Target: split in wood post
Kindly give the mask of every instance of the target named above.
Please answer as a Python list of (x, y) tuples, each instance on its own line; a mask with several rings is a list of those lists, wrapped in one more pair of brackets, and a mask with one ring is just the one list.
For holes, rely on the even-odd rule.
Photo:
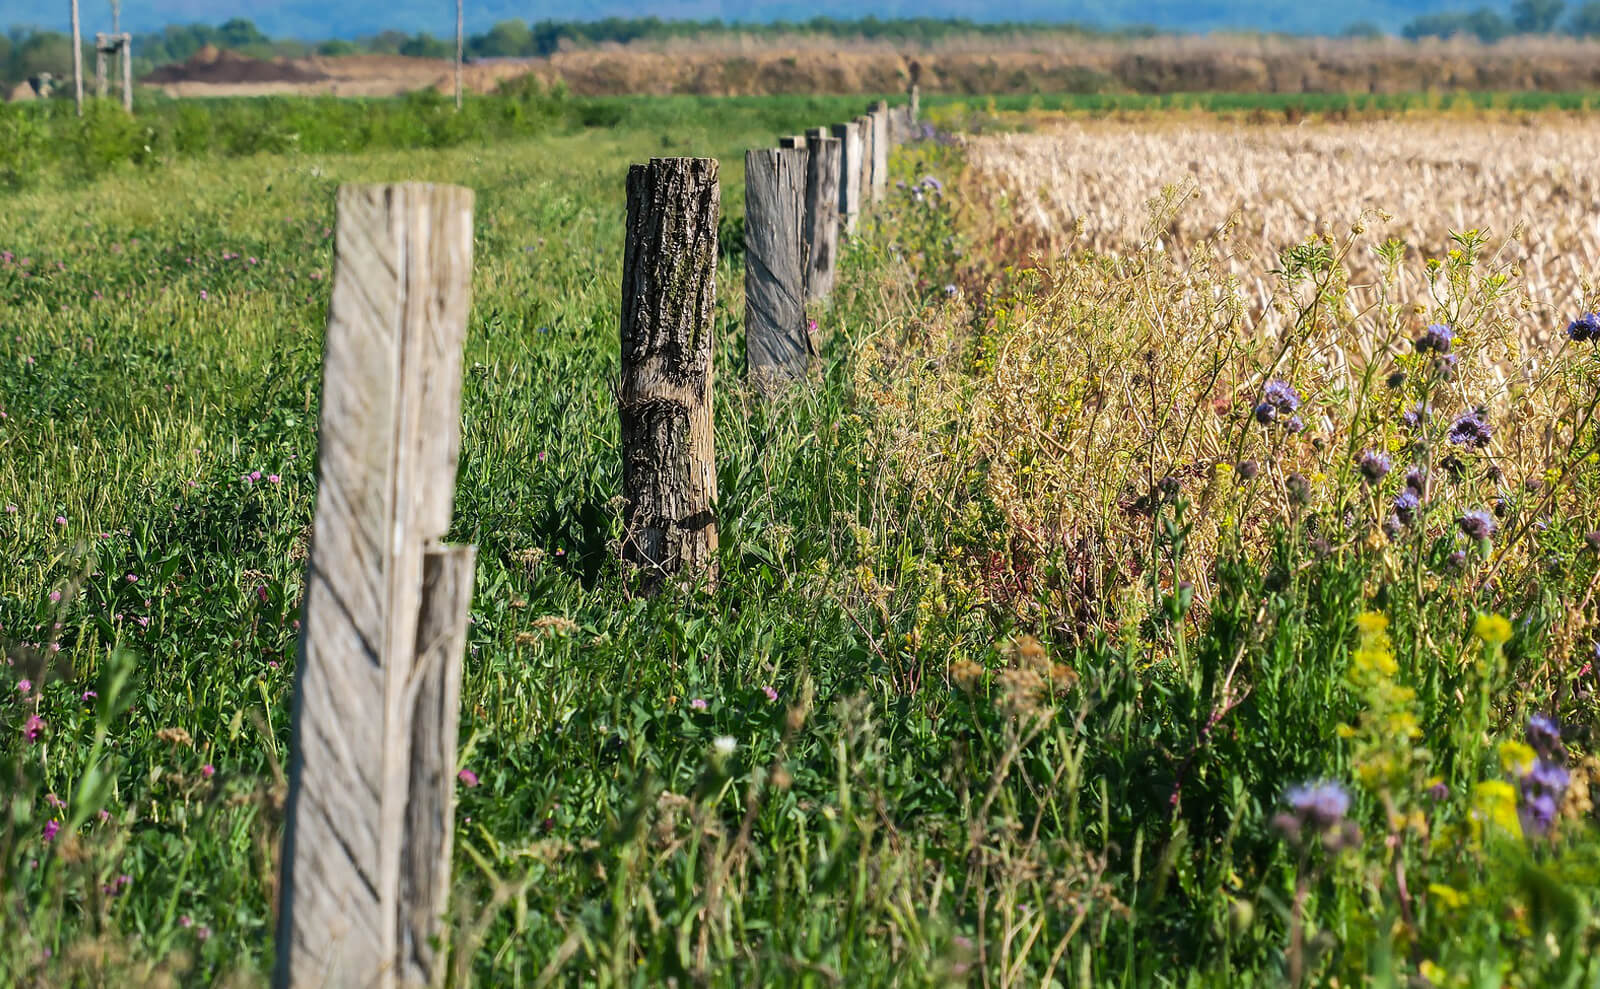
[(844, 232), (850, 234), (855, 233), (862, 200), (861, 167), (863, 145), (859, 128), (853, 123), (832, 125), (832, 134), (840, 143), (839, 177), (838, 181), (839, 197), (839, 209)]
[(749, 377), (760, 387), (773, 388), (783, 381), (801, 378), (807, 373), (813, 350), (804, 312), (805, 272), (803, 223), (808, 153), (803, 149), (753, 149), (746, 153), (746, 217), (745, 228), (746, 352)]
[(881, 202), (887, 191), (888, 157), (889, 150), (888, 119), (888, 105), (882, 101), (873, 102), (869, 116), (872, 122), (873, 130), (871, 176), (871, 199), (873, 203)]
[(618, 396), (623, 466), (624, 524), (623, 559), (643, 570), (645, 592), (653, 592), (679, 572), (698, 572), (715, 579), (717, 481), (714, 455), (712, 347), (720, 192), (718, 163), (715, 159), (661, 158), (631, 168), (627, 180), (627, 227), (622, 279), (621, 372)]
[[(806, 148), (808, 152), (805, 193), (806, 301), (820, 300), (830, 294), (834, 285), (840, 223), (839, 209), (840, 141), (828, 134), (826, 128), (818, 128), (808, 133)], [(817, 348), (813, 339), (811, 350), (815, 353)]]
[[(472, 551), (438, 547), (450, 524), (458, 459), (462, 354), (470, 295), (473, 193), (457, 187), (408, 185), (342, 187), (339, 192), (335, 263), (324, 354), (317, 497), (292, 710), (292, 743), (273, 982), (282, 989), (339, 985), (387, 989), (411, 978), (417, 958), (416, 931), (436, 931), (448, 861), (450, 822), (439, 819), (454, 781), (454, 731), (446, 724), (418, 726), (418, 714), (431, 717), (457, 687)], [(427, 787), (423, 807), (412, 807), (414, 780)]]

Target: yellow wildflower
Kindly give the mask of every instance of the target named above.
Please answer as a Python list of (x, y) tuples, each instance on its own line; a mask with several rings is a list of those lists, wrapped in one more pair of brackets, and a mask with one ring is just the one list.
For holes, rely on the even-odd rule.
[(1521, 776), (1526, 775), (1533, 767), (1537, 757), (1535, 751), (1523, 741), (1509, 740), (1499, 745), (1499, 756), (1503, 771), (1510, 775)]
[(1503, 645), (1511, 636), (1511, 625), (1505, 617), (1492, 613), (1481, 613), (1475, 618), (1473, 630), (1474, 634), (1487, 645), (1494, 646)]
[(1447, 909), (1456, 910), (1466, 904), (1467, 899), (1461, 892), (1447, 885), (1434, 883), (1428, 886), (1428, 892), (1431, 899)]
[(1508, 782), (1497, 780), (1479, 782), (1473, 789), (1474, 823), (1480, 827), (1483, 821), (1487, 821), (1496, 828), (1514, 837), (1521, 837), (1522, 831), (1517, 812), (1517, 798), (1515, 788)]

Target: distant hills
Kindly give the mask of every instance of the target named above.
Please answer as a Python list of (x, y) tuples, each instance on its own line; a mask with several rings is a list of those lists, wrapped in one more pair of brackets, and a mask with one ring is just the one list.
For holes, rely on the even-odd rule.
[[(872, 4), (849, 0), (748, 0), (665, 0), (645, 4), (632, 0), (599, 0), (580, 6), (548, 0), (464, 0), (468, 31), (482, 32), (498, 21), (520, 18), (525, 21), (657, 16), (662, 19), (745, 21), (804, 21), (817, 16), (851, 19), (873, 16), (886, 19), (917, 17), (1046, 22), (1072, 22), (1106, 28), (1146, 25), (1177, 31), (1243, 30), (1303, 34), (1337, 34), (1359, 21), (1394, 34), (1419, 16), (1460, 10), (1476, 4), (1452, 0), (1351, 0), (1336, 4), (1311, 4), (1298, 0), (1017, 0), (1001, 5), (973, 0), (884, 0)], [(363, 37), (384, 31), (454, 33), (454, 0), (285, 0), (267, 4), (254, 0), (123, 0), (123, 29), (139, 32), (157, 31), (168, 25), (200, 22), (215, 25), (234, 17), (247, 18), (270, 37), (314, 40)], [(11, 25), (66, 30), (69, 24), (69, 0), (0, 0), (0, 27)], [(85, 33), (111, 29), (110, 0), (80, 0)]]

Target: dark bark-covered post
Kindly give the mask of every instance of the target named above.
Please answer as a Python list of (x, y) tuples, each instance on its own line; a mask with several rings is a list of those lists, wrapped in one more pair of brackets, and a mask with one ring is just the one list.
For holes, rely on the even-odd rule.
[(838, 187), (839, 195), (838, 203), (843, 232), (848, 233), (855, 232), (862, 199), (861, 171), (862, 142), (859, 128), (853, 122), (833, 125), (832, 133), (840, 145)]
[(802, 149), (755, 149), (746, 153), (746, 350), (749, 378), (766, 388), (780, 381), (802, 377), (808, 369), (812, 348), (804, 313), (805, 275), (803, 223), (808, 152)]
[(716, 159), (666, 158), (631, 167), (627, 181), (627, 226), (622, 287), (620, 413), (625, 507), (622, 557), (644, 571), (646, 591), (655, 591), (669, 577), (685, 570), (712, 570), (718, 537), (715, 514), (717, 487), (714, 459), (712, 337), (720, 192)]
[(834, 285), (840, 221), (839, 212), (840, 141), (828, 134), (826, 128), (818, 128), (808, 133), (807, 146), (808, 156), (805, 193), (806, 299), (812, 301), (827, 297)]

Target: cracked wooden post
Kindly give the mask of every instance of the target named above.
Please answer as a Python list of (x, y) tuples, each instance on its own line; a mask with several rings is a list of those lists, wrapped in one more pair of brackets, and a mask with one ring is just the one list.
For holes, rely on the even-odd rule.
[(838, 187), (839, 195), (838, 206), (844, 233), (855, 233), (862, 202), (861, 168), (862, 144), (859, 128), (853, 123), (832, 125), (832, 134), (839, 142), (840, 149)]
[(869, 115), (873, 127), (871, 173), (871, 201), (875, 203), (882, 201), (887, 190), (888, 156), (890, 148), (888, 127), (889, 119), (889, 111), (887, 103), (880, 101), (872, 103)]
[(834, 285), (840, 223), (839, 210), (840, 141), (829, 135), (826, 128), (817, 128), (808, 133), (805, 197), (806, 301), (820, 300), (830, 294)]
[(753, 149), (746, 153), (745, 296), (747, 375), (761, 388), (805, 376), (813, 350), (804, 312), (805, 284), (804, 211), (808, 152), (803, 149)]
[(472, 191), (454, 187), (408, 184), (342, 187), (339, 192), (335, 266), (325, 342), (316, 506), (292, 710), (292, 740), (273, 984), (281, 989), (330, 986), (380, 987), (428, 983), (436, 965), (431, 942), (441, 932), (449, 875), (455, 774), (456, 714), (473, 565), (472, 548), (440, 546), (451, 521), (458, 454), (462, 363), (472, 265)]
[(717, 480), (714, 460), (712, 344), (720, 194), (718, 162), (714, 159), (662, 158), (631, 167), (627, 180), (627, 226), (622, 284), (621, 377), (618, 393), (625, 500), (623, 558), (643, 571), (645, 591), (653, 591), (679, 572), (701, 571), (715, 578)]

